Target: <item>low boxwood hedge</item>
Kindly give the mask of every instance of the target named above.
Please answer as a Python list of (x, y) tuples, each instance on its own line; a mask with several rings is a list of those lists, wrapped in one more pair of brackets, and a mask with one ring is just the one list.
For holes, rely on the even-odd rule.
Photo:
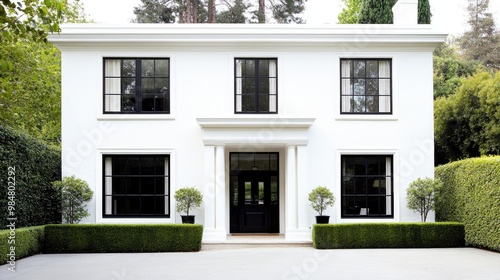
[(357, 223), (353, 224), (334, 224), (314, 225), (312, 235), (314, 248), (319, 249), (362, 248), (430, 248), (453, 247), (462, 247), (465, 245), (464, 238), (464, 226), (460, 223)]
[[(40, 253), (43, 249), (44, 237), (44, 226), (36, 226), (32, 227), (29, 227), (12, 230), (0, 230), (0, 263), (4, 264), (11, 261), (11, 256), (13, 261), (18, 259)], [(12, 251), (11, 247), (16, 247)]]
[(183, 252), (198, 251), (201, 249), (203, 229), (202, 225), (184, 224), (138, 225), (84, 224), (71, 225), (65, 224), (63, 225), (47, 225), (45, 228), (46, 235), (44, 253), (114, 253), (137, 252)]
[(495, 157), (486, 157), (470, 159), (455, 162), (440, 166), (435, 169), (436, 177), (443, 181), (444, 186), (440, 193), (440, 197), (436, 204), (436, 221), (451, 221), (464, 223), (466, 244), (478, 247), (486, 248), (500, 252), (500, 156)]

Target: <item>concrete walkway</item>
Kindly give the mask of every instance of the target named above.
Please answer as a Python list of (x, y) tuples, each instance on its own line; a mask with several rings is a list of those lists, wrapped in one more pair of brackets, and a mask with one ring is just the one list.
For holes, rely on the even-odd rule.
[(203, 245), (202, 251), (195, 253), (151, 253), (129, 254), (77, 254), (37, 255), (17, 261), (15, 273), (8, 271), (8, 265), (0, 266), (0, 280), (12, 279), (35, 280), (41, 279), (60, 280), (92, 280), (183, 279), (258, 279), (378, 279), (476, 279), (500, 279), (500, 254), (472, 248), (428, 249), (368, 249), (346, 250), (316, 250), (310, 247), (302, 246), (239, 244), (231, 245)]

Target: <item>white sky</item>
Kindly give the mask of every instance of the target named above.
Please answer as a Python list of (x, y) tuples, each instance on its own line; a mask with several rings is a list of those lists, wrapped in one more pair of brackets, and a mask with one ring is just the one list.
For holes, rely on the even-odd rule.
[[(137, 6), (142, 2), (139, 0), (80, 0), (84, 5), (86, 13), (97, 22), (102, 23), (120, 24), (121, 23), (129, 23), (133, 17), (133, 7)], [(468, 0), (430, 0), (431, 10), (433, 15), (432, 20), (432, 24), (438, 29), (453, 34), (461, 34), (466, 27), (466, 21), (467, 15), (465, 10)], [(308, 0), (304, 16), (308, 24), (323, 24), (328, 23), (335, 24), (337, 21), (337, 15), (341, 10), (342, 0)], [(494, 14), (496, 26), (500, 27), (500, 0), (490, 0), (490, 10)]]

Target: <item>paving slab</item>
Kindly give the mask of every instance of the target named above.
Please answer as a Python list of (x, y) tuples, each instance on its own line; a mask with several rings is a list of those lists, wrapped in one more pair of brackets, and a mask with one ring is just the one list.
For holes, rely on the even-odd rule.
[(16, 261), (16, 272), (8, 271), (9, 265), (0, 265), (0, 280), (19, 279), (33, 280), (38, 279), (87, 280), (188, 279), (259, 279), (411, 279), (440, 279), (460, 279), (489, 280), (500, 279), (500, 254), (493, 252), (472, 248), (422, 249), (365, 249), (319, 250), (304, 246), (281, 246), (246, 244), (237, 244), (232, 246), (204, 245), (200, 252), (190, 253), (142, 253), (110, 254), (41, 254)]

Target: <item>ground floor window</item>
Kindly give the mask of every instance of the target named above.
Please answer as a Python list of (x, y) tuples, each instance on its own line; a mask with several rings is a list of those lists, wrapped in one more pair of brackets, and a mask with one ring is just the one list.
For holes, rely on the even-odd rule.
[(169, 200), (170, 196), (169, 187), (169, 155), (103, 155), (103, 217), (169, 217)]
[(341, 155), (341, 162), (342, 169), (341, 174), (341, 196), (342, 218), (348, 218), (357, 217), (361, 218), (374, 217), (393, 217), (393, 157), (390, 155)]

